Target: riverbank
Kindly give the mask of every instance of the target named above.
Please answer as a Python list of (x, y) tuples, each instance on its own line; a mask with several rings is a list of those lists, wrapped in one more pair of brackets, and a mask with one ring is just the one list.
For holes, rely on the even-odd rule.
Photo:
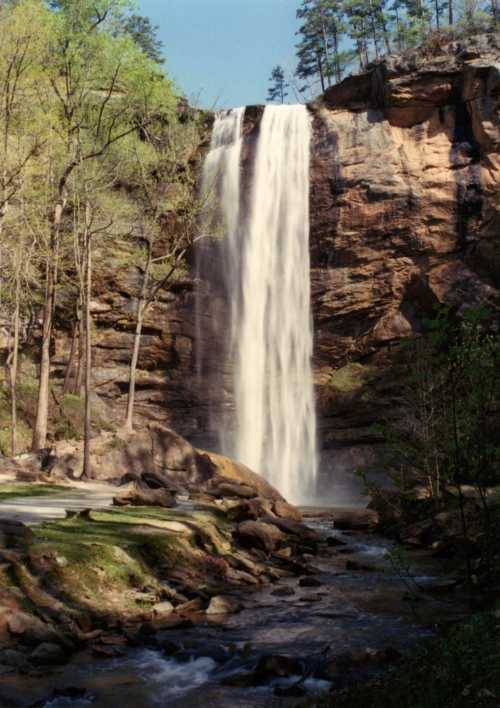
[(267, 551), (257, 543), (242, 542), (238, 522), (228, 518), (227, 512), (194, 502), (181, 502), (177, 508), (115, 508), (91, 511), (30, 527), (19, 526), (14, 542), (7, 532), (2, 550), (1, 606), (10, 643), (0, 650), (0, 698), (4, 706), (109, 706), (111, 700), (125, 706), (151, 708), (158, 705), (193, 707), (210, 696), (211, 704), (223, 707), (296, 704), (304, 695), (325, 692), (369, 678), (397, 660), (421, 637), (435, 635), (437, 623), (446, 616), (450, 621), (463, 613), (458, 600), (442, 603), (450, 590), (425, 558), (415, 558), (415, 577), (430, 591), (417, 603), (408, 602), (405, 582), (386, 555), (390, 543), (365, 531), (334, 531), (332, 514), (324, 511), (318, 517), (307, 511), (306, 526), (293, 521), (294, 534), (282, 531), (274, 549)]

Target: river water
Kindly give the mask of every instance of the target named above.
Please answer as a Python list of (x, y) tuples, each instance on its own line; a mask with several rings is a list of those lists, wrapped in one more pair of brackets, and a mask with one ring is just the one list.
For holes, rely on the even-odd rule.
[[(171, 708), (254, 708), (292, 705), (299, 699), (279, 697), (280, 690), (297, 683), (309, 694), (325, 692), (363, 677), (369, 677), (381, 667), (376, 661), (344, 666), (340, 657), (399, 651), (403, 652), (418, 639), (433, 634), (436, 622), (456, 615), (458, 605), (427, 595), (415, 605), (408, 601), (408, 580), (400, 577), (385, 556), (390, 544), (380, 538), (354, 533), (335, 532), (341, 543), (324, 554), (305, 559), (315, 567), (316, 587), (305, 586), (302, 579), (292, 577), (241, 596), (243, 610), (224, 619), (207, 620), (203, 615), (190, 626), (160, 633), (143, 646), (124, 648), (124, 656), (98, 660), (87, 651), (76, 655), (65, 666), (35, 675), (0, 675), (0, 704), (3, 708), (37, 706), (41, 708), (83, 707), (104, 708)], [(298, 668), (285, 677), (270, 672), (241, 687), (241, 678), (255, 671), (256, 662), (276, 655), (299, 660)], [(416, 557), (413, 563), (417, 582), (430, 585), (435, 577), (431, 561)], [(314, 520), (310, 525), (326, 535), (332, 536), (331, 522), (327, 518)], [(325, 669), (325, 657), (337, 657), (340, 669), (329, 673)]]

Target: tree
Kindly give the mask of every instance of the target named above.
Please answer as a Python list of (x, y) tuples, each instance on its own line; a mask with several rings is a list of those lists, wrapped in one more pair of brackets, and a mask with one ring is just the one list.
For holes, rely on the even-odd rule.
[(45, 446), (47, 436), (50, 366), (50, 350), (59, 266), (59, 247), (68, 197), (68, 182), (76, 168), (87, 161), (104, 160), (112, 147), (127, 136), (142, 130), (157, 114), (170, 110), (173, 100), (169, 84), (159, 72), (157, 65), (149, 61), (128, 36), (113, 37), (108, 28), (111, 16), (123, 8), (124, 3), (114, 0), (101, 0), (90, 5), (84, 0), (59, 0), (59, 11), (54, 14), (52, 35), (45, 67), (45, 89), (42, 100), (47, 102), (47, 114), (53, 118), (52, 128), (58, 139), (54, 147), (53, 175), (54, 190), (50, 240), (47, 260), (38, 403), (32, 446), (35, 450)]
[(162, 54), (163, 42), (157, 38), (158, 26), (152, 25), (150, 18), (135, 14), (125, 17), (123, 21), (122, 31), (132, 37), (134, 41), (144, 53), (148, 59), (158, 64), (163, 64), (165, 60)]
[[(410, 344), (407, 354), (409, 365), (408, 382), (401, 400), (402, 410), (397, 420), (389, 420), (384, 430), (389, 449), (387, 463), (393, 479), (401, 490), (409, 490), (420, 485), (425, 486), (432, 503), (438, 504), (451, 488), (455, 489), (464, 540), (469, 541), (470, 519), (467, 514), (463, 484), (475, 486), (482, 513), (478, 519), (485, 535), (484, 551), (488, 557), (492, 540), (491, 512), (487, 497), (487, 486), (499, 483), (500, 438), (498, 434), (500, 395), (500, 339), (493, 316), (483, 308), (470, 309), (460, 317), (443, 305), (432, 319), (425, 322), (426, 332)], [(469, 565), (468, 575), (470, 581), (472, 572)]]
[(289, 85), (285, 78), (285, 73), (283, 69), (280, 65), (276, 65), (271, 72), (270, 79), (271, 85), (268, 90), (267, 100), (271, 102), (276, 101), (283, 104), (285, 99), (288, 95), (288, 91)]
[[(190, 119), (190, 128), (172, 120), (167, 128), (157, 133), (147, 131), (143, 142), (132, 146), (132, 166), (131, 175), (135, 181), (135, 198), (140, 208), (133, 239), (140, 247), (139, 255), (142, 278), (137, 300), (133, 348), (130, 364), (129, 388), (124, 428), (132, 433), (134, 412), (137, 368), (139, 360), (142, 332), (145, 319), (161, 292), (166, 289), (184, 266), (186, 253), (202, 236), (199, 229), (201, 215), (210, 194), (203, 195), (199, 200), (192, 198), (195, 179), (191, 172), (189, 161), (194, 149), (202, 140), (195, 119)], [(169, 229), (165, 223), (169, 213), (173, 218), (173, 223)]]

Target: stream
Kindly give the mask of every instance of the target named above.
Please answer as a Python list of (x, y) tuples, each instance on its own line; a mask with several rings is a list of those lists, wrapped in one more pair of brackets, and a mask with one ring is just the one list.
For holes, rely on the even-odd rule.
[[(364, 677), (369, 678), (387, 664), (387, 656), (397, 657), (420, 638), (435, 634), (437, 623), (454, 618), (460, 611), (457, 601), (450, 602), (438, 592), (435, 596), (426, 593), (418, 602), (409, 602), (409, 584), (386, 555), (391, 543), (381, 537), (355, 532), (332, 532), (331, 519), (309, 518), (307, 523), (322, 534), (336, 538), (326, 554), (306, 558), (318, 570), (313, 577), (289, 578), (241, 596), (243, 611), (223, 618), (201, 619), (185, 627), (164, 631), (137, 647), (124, 646), (122, 656), (105, 659), (97, 658), (88, 651), (77, 653), (65, 666), (24, 675), (8, 674), (0, 677), (0, 705), (4, 708), (120, 707), (125, 708), (199, 708), (209, 706), (220, 708), (254, 708), (292, 705), (301, 699), (293, 695), (321, 693)], [(414, 580), (420, 585), (439, 590), (444, 581), (433, 559), (416, 553), (412, 557)]]

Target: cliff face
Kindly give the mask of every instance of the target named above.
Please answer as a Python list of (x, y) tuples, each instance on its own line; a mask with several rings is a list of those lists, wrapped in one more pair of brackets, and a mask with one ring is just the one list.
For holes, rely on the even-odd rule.
[(500, 129), (500, 52), (483, 37), (475, 45), (447, 47), (447, 53), (427, 57), (416, 51), (403, 57), (389, 57), (362, 75), (349, 78), (331, 89), (311, 107), (314, 113), (314, 139), (312, 153), (311, 232), (313, 298), (316, 338), (315, 367), (319, 393), (321, 430), (325, 448), (334, 450), (336, 461), (350, 467), (372, 459), (374, 438), (370, 426), (393, 407), (399, 381), (391, 368), (399, 339), (418, 330), (423, 316), (430, 314), (435, 303), (446, 302), (458, 308), (483, 301), (498, 308), (500, 279)]
[[(315, 324), (315, 370), (324, 472), (340, 467), (350, 469), (374, 460), (378, 441), (370, 426), (393, 408), (399, 382), (392, 365), (399, 340), (419, 329), (420, 323), (438, 301), (458, 306), (485, 301), (499, 307), (500, 267), (499, 229), (500, 223), (500, 50), (483, 38), (475, 45), (448, 47), (446, 52), (427, 57), (416, 51), (402, 58), (389, 57), (361, 75), (348, 78), (310, 106), (313, 117), (311, 189), (311, 242), (313, 309)], [(230, 366), (225, 357), (228, 337), (228, 301), (222, 278), (212, 277), (223, 265), (217, 241), (205, 243), (212, 276), (210, 286), (193, 262), (192, 272), (161, 298), (147, 314), (139, 366), (137, 413), (138, 421), (155, 420), (174, 426), (182, 435), (210, 444), (222, 422), (230, 427), (232, 412)], [(118, 424), (124, 411), (137, 294), (140, 283), (140, 272), (117, 264), (97, 286), (94, 308), (96, 334), (94, 378), (98, 394), (110, 420)], [(246, 110), (243, 185), (249, 177), (262, 107), (252, 107)], [(63, 332), (56, 342), (56, 374), (62, 374), (70, 339)]]

